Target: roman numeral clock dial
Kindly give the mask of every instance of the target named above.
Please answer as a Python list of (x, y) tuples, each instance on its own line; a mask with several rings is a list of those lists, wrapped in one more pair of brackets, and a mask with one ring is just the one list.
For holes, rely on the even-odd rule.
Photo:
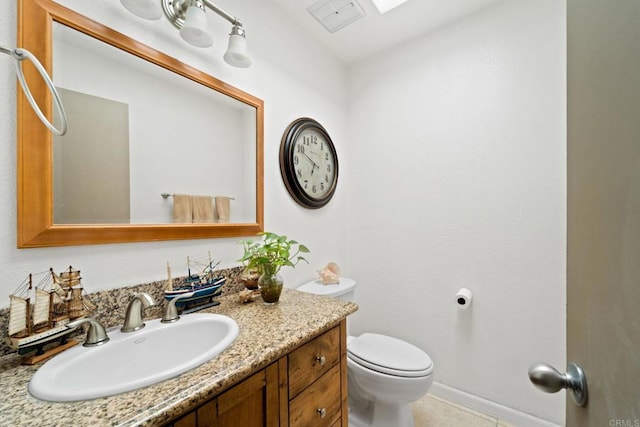
[(335, 192), (338, 176), (338, 161), (334, 145), (329, 135), (321, 124), (310, 118), (299, 118), (290, 124), (283, 134), (280, 149), (280, 167), (282, 178), (289, 193), (296, 202), (306, 208), (317, 209), (327, 204)]

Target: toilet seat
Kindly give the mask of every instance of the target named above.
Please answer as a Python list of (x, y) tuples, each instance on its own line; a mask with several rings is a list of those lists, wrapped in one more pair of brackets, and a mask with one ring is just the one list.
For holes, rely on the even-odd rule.
[(393, 337), (372, 333), (365, 333), (358, 337), (353, 337), (347, 344), (347, 357), (362, 366), (387, 375), (410, 378), (417, 377), (422, 377), (430, 375), (433, 369), (433, 363), (431, 359), (425, 352), (411, 344)]

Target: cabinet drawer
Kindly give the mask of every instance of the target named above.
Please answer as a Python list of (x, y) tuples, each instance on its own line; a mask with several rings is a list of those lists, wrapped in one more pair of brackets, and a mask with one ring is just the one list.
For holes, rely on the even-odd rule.
[(289, 396), (291, 400), (303, 390), (340, 361), (340, 332), (338, 326), (318, 337), (294, 351), (288, 356)]
[(340, 366), (336, 365), (290, 402), (289, 407), (290, 427), (325, 427), (332, 426), (341, 415), (340, 372)]

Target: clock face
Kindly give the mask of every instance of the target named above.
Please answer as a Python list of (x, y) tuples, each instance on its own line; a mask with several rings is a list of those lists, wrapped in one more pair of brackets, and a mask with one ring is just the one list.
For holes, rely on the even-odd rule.
[(307, 118), (301, 118), (294, 121), (287, 129), (283, 137), (280, 149), (280, 166), (283, 180), (293, 199), (301, 205), (308, 208), (319, 208), (327, 204), (334, 194), (338, 176), (338, 161), (335, 148), (331, 139), (326, 131), (317, 121)]
[(310, 197), (319, 199), (325, 197), (332, 188), (335, 180), (334, 172), (336, 168), (336, 160), (332, 152), (324, 135), (315, 128), (307, 128), (300, 133), (294, 142), (293, 147), (293, 162), (295, 169), (295, 175), (298, 183), (304, 192)]

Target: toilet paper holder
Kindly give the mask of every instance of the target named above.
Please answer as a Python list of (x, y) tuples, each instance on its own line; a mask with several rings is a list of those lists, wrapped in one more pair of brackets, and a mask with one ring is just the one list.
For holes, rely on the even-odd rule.
[(456, 302), (460, 308), (465, 309), (470, 305), (472, 300), (473, 296), (472, 292), (469, 289), (465, 288), (460, 288), (456, 294)]

